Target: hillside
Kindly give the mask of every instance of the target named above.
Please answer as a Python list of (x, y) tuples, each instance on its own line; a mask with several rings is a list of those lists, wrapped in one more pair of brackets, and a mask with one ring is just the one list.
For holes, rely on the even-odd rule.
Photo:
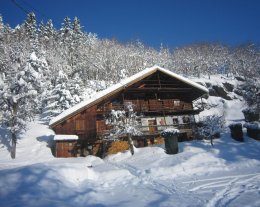
[[(246, 106), (243, 98), (232, 91), (227, 91), (227, 95), (233, 98), (229, 100), (216, 96), (211, 96), (203, 101), (207, 102), (207, 108), (197, 118), (211, 114), (216, 113), (225, 115), (226, 125), (221, 134), (220, 138), (214, 140), (214, 146), (207, 140), (195, 140), (191, 142), (179, 143), (180, 153), (176, 155), (169, 155), (165, 154), (163, 145), (136, 149), (134, 156), (128, 151), (109, 156), (103, 159), (91, 156), (78, 158), (54, 158), (49, 147), (52, 143), (53, 131), (36, 117), (34, 121), (27, 123), (28, 129), (17, 142), (17, 159), (11, 159), (8, 150), (8, 144), (4, 143), (6, 131), (1, 128), (0, 161), (0, 206), (16, 207), (44, 206), (157, 206), (260, 206), (259, 196), (260, 192), (260, 142), (247, 137), (244, 131), (245, 141), (241, 143), (231, 139), (227, 124), (235, 122), (243, 122), (244, 117), (240, 110)], [(224, 82), (229, 82), (235, 86), (240, 83), (234, 79), (228, 79), (218, 76), (214, 76), (210, 79), (200, 79), (201, 84), (206, 85), (210, 88), (214, 85), (222, 86)]]

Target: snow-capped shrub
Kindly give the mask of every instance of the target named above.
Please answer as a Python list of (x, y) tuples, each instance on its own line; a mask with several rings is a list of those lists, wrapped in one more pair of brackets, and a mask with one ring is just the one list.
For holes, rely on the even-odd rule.
[(258, 109), (255, 107), (249, 107), (247, 108), (242, 111), (244, 115), (245, 119), (245, 121), (250, 122), (254, 121), (258, 121), (260, 117), (260, 113), (259, 109)]
[(206, 117), (202, 120), (200, 122), (200, 127), (198, 127), (198, 131), (197, 135), (199, 139), (210, 139), (211, 141), (212, 146), (213, 144), (213, 139), (219, 137), (225, 122), (224, 117), (222, 116), (212, 115)]
[(108, 117), (106, 119), (106, 124), (110, 126), (110, 128), (109, 135), (104, 139), (113, 140), (119, 140), (121, 136), (122, 137), (127, 136), (129, 146), (132, 156), (134, 153), (134, 147), (133, 143), (132, 136), (137, 135), (141, 135), (142, 133), (140, 130), (140, 124), (138, 120), (138, 116), (136, 114), (133, 109), (133, 106), (134, 105), (130, 104), (126, 106), (126, 110), (112, 110)]
[(245, 119), (248, 122), (255, 121), (259, 121), (260, 117), (260, 81), (257, 79), (253, 79), (253, 78), (249, 80), (248, 80), (241, 85), (239, 86), (242, 93), (242, 95), (246, 102), (248, 106), (248, 108), (242, 111), (244, 113)]

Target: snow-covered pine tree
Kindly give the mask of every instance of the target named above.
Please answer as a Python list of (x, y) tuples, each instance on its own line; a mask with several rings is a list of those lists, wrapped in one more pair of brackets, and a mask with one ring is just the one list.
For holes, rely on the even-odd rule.
[(38, 81), (35, 77), (35, 72), (28, 62), (26, 62), (18, 56), (11, 56), (11, 62), (9, 66), (9, 70), (4, 71), (3, 76), (2, 84), (0, 88), (0, 106), (2, 113), (1, 123), (9, 129), (11, 136), (12, 149), (11, 150), (11, 157), (14, 159), (16, 155), (16, 147), (17, 139), (22, 131), (26, 129), (26, 121), (31, 118), (33, 118), (34, 113), (37, 105), (35, 100), (36, 100), (37, 91), (36, 91), (35, 87)]
[(72, 42), (72, 33), (73, 33), (71, 21), (69, 17), (66, 17), (63, 22), (61, 27), (58, 33), (58, 43), (59, 47), (58, 50), (60, 55), (64, 60), (62, 69), (66, 74), (70, 74), (72, 71), (73, 65), (73, 61), (70, 60), (74, 58), (70, 57), (72, 56), (73, 47)]
[(84, 33), (82, 32), (82, 28), (80, 24), (80, 20), (76, 17), (75, 16), (72, 26), (71, 41), (69, 45), (68, 58), (68, 64), (71, 68), (71, 72), (69, 75), (70, 78), (74, 78), (72, 77), (77, 73), (82, 73), (84, 66), (85, 59), (87, 58), (85, 54), (83, 52), (86, 45), (86, 41)]
[(4, 39), (4, 26), (2, 17), (0, 14), (0, 75), (1, 73), (4, 69), (3, 67), (7, 66), (6, 65), (5, 60), (6, 62), (4, 53), (5, 51), (4, 47), (6, 47)]
[(0, 15), (0, 45), (4, 44), (3, 43), (4, 33), (4, 27), (3, 20), (1, 14)]
[(24, 24), (25, 30), (25, 38), (29, 41), (30, 49), (31, 47), (31, 52), (36, 52), (37, 55), (38, 53), (39, 45), (38, 40), (37, 27), (36, 18), (34, 13), (29, 13), (27, 16), (27, 18)]
[(52, 119), (50, 118), (59, 114), (63, 111), (73, 106), (83, 100), (83, 93), (81, 79), (76, 74), (73, 79), (69, 79), (67, 75), (61, 70), (60, 70), (57, 78), (56, 79), (54, 86), (50, 86), (49, 90), (45, 92), (45, 97), (43, 101), (43, 120), (47, 120), (45, 121)]
[(40, 26), (39, 33), (39, 40), (45, 49), (46, 50), (52, 50), (55, 48), (53, 48), (56, 44), (56, 39), (55, 41), (56, 35), (56, 31), (54, 27), (53, 26), (52, 20), (48, 20), (46, 24), (41, 28)]
[(35, 53), (34, 51), (30, 56), (27, 62), (28, 66), (29, 67), (30, 67), (32, 72), (32, 76), (31, 78), (36, 80), (34, 83), (34, 87), (37, 92), (38, 95), (36, 100), (38, 108), (37, 106), (37, 108), (39, 112), (41, 111), (42, 107), (42, 101), (44, 98), (51, 84), (51, 82), (49, 74), (50, 72), (48, 64), (43, 54), (42, 53), (42, 57), (38, 58)]

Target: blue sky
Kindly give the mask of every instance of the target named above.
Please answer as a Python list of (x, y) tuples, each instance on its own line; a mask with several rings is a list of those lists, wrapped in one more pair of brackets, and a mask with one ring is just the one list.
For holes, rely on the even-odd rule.
[[(200, 42), (219, 42), (233, 46), (248, 42), (252, 42), (256, 44), (260, 44), (260, 0), (14, 0), (26, 10), (35, 12), (38, 22), (42, 19), (45, 21), (50, 17), (54, 22), (56, 27), (60, 27), (61, 23), (67, 15), (72, 19), (76, 16), (80, 18), (81, 23), (86, 31), (95, 33), (101, 38), (114, 38), (121, 42), (133, 41), (139, 39), (147, 45), (159, 48), (161, 43), (170, 48), (180, 47), (188, 44)], [(12, 0), (0, 0), (0, 13), (3, 17), (5, 23), (9, 23), (12, 27), (23, 22), (27, 15), (13, 3)]]

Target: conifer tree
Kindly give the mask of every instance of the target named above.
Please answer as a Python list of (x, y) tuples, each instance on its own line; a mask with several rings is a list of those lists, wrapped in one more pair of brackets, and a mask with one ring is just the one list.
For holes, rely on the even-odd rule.
[(27, 16), (27, 18), (24, 24), (25, 32), (25, 36), (28, 40), (30, 45), (30, 52), (36, 52), (38, 54), (39, 45), (38, 41), (37, 28), (36, 18), (34, 13), (29, 13)]
[(2, 85), (0, 88), (0, 108), (3, 114), (2, 113), (1, 123), (9, 129), (11, 136), (12, 149), (11, 150), (11, 157), (14, 159), (16, 156), (16, 146), (19, 135), (22, 131), (26, 129), (26, 121), (33, 118), (37, 104), (36, 102), (37, 90), (34, 89), (37, 84), (37, 79), (35, 78), (36, 74), (34, 70), (28, 62), (24, 62), (19, 56), (13, 56), (9, 59), (13, 62), (9, 65), (9, 69), (5, 71), (3, 76)]

